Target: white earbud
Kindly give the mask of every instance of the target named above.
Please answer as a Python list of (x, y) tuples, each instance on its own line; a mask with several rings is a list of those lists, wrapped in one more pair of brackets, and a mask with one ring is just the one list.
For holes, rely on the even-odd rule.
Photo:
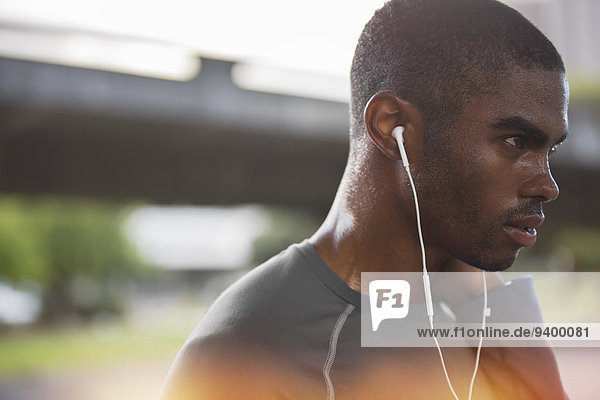
[(409, 163), (407, 155), (404, 146), (404, 142), (403, 133), (405, 128), (402, 126), (396, 126), (392, 131), (392, 136), (396, 139), (401, 156), (403, 163), (403, 165), (406, 169), (409, 165)]

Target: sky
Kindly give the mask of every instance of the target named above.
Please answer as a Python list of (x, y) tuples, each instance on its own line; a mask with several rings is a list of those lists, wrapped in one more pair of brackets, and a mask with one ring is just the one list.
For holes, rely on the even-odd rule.
[(354, 45), (362, 27), (374, 10), (382, 4), (383, 0), (341, 1), (305, 0), (301, 2), (286, 2), (271, 0), (239, 1), (198, 1), (174, 0), (168, 1), (114, 0), (93, 1), (87, 0), (0, 0), (0, 25), (5, 28), (24, 27), (34, 27), (58, 30), (70, 30), (130, 39), (154, 40), (212, 57), (247, 61), (330, 74), (339, 74), (347, 69)]

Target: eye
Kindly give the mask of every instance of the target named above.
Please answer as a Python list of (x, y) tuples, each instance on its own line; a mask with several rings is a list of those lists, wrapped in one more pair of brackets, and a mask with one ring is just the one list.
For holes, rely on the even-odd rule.
[(520, 135), (514, 135), (516, 136), (506, 137), (505, 142), (514, 147), (518, 149), (521, 149), (525, 147), (526, 143), (526, 138)]

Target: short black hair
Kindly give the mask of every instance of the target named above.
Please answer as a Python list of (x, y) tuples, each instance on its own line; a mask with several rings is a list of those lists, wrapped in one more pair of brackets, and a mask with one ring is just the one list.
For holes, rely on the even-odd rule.
[(358, 135), (362, 130), (364, 108), (370, 97), (379, 91), (388, 90), (417, 106), (422, 111), (426, 131), (448, 128), (466, 101), (474, 96), (490, 92), (510, 67), (539, 68), (551, 71), (564, 72), (565, 68), (558, 51), (543, 33), (517, 11), (502, 3), (492, 0), (391, 0), (378, 10), (366, 25), (358, 41), (351, 68), (351, 111), (353, 136)]

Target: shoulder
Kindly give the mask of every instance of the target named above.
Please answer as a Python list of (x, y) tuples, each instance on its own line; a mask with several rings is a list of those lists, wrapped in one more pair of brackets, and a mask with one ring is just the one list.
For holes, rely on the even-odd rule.
[(204, 316), (192, 334), (191, 338), (208, 337), (232, 338), (241, 334), (246, 338), (261, 334), (267, 326), (283, 321), (273, 319), (274, 313), (282, 317), (293, 315), (293, 310), (306, 295), (307, 287), (314, 287), (316, 283), (298, 245), (293, 245), (288, 248), (246, 274), (223, 292), (214, 302)]
[(161, 392), (161, 400), (223, 399), (245, 398), (250, 400), (259, 399), (269, 399), (275, 397), (272, 393), (268, 393), (278, 379), (278, 369), (264, 357), (258, 356), (253, 349), (233, 345), (229, 346), (222, 340), (214, 340), (208, 337), (190, 339), (181, 350), (170, 369)]

